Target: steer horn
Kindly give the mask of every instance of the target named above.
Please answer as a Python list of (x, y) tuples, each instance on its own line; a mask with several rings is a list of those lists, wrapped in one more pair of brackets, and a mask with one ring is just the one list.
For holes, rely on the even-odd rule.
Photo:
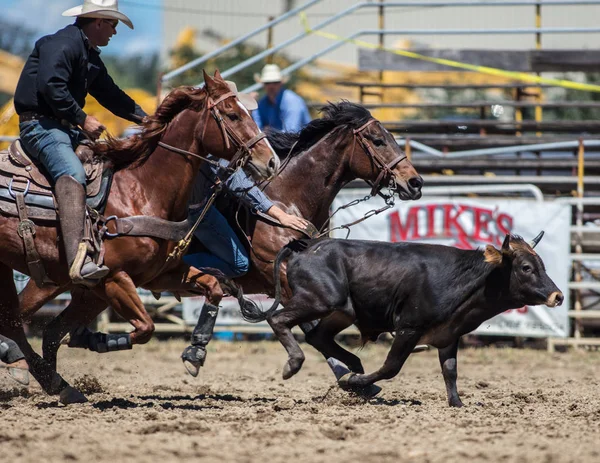
[(536, 247), (539, 242), (542, 238), (544, 234), (544, 233), (543, 229), (532, 241), (530, 244), (530, 246), (532, 249)]

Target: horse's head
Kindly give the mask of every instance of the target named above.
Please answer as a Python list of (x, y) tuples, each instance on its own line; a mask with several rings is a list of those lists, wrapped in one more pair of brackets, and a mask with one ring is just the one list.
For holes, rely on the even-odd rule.
[(351, 167), (356, 176), (370, 182), (373, 187), (372, 194), (376, 194), (382, 187), (389, 186), (393, 192), (397, 193), (402, 200), (415, 200), (420, 199), (423, 180), (393, 137), (378, 120), (371, 118), (361, 126), (353, 130), (355, 141), (354, 151), (351, 160)]
[(237, 95), (237, 91), (221, 78), (218, 70), (212, 78), (204, 71), (205, 86), (207, 94), (205, 109), (208, 113), (202, 128), (197, 135), (199, 145), (203, 147), (205, 151), (221, 158), (232, 161), (234, 166), (242, 166), (257, 182), (270, 178), (276, 174), (280, 163), (279, 159), (269, 143), (252, 118), (248, 109), (242, 104)]

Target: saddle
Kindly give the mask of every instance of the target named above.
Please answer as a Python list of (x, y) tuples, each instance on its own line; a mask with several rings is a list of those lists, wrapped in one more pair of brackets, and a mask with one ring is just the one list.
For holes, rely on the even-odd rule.
[[(9, 146), (8, 150), (0, 151), (0, 212), (9, 216), (18, 216), (17, 201), (17, 193), (22, 193), (29, 218), (44, 220), (58, 220), (56, 212), (57, 206), (53, 196), (52, 187), (50, 178), (42, 166), (28, 155), (21, 145), (20, 140), (16, 140)], [(88, 146), (80, 145), (75, 151), (83, 165), (86, 175), (87, 204), (93, 209), (103, 209), (106, 203), (107, 195), (112, 178), (112, 168), (105, 169), (104, 161), (93, 152)]]

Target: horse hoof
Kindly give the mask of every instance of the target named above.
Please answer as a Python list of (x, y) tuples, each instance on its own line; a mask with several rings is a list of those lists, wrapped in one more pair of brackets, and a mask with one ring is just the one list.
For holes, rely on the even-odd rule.
[(350, 379), (356, 375), (357, 374), (351, 372), (344, 375), (340, 378), (338, 380), (338, 385), (344, 390), (351, 390), (355, 387), (354, 386), (350, 384)]
[(374, 398), (376, 396), (382, 391), (382, 388), (374, 384), (363, 387), (351, 388), (350, 390), (360, 397), (368, 399)]
[(21, 385), (28, 386), (30, 382), (29, 377), (29, 371), (26, 369), (11, 367), (7, 367), (7, 373), (10, 377)]
[(285, 365), (283, 369), (282, 376), (285, 381), (293, 376), (300, 370), (301, 364), (299, 366), (295, 367), (291, 366), (289, 362), (288, 360)]
[(67, 386), (67, 387), (63, 389), (60, 393), (60, 397), (59, 399), (62, 404), (66, 405), (78, 403), (85, 403), (89, 400), (79, 391), (71, 386)]
[(187, 371), (191, 376), (196, 377), (198, 376), (200, 369), (204, 364), (206, 356), (206, 349), (202, 346), (195, 346), (191, 345), (191, 346), (186, 347), (182, 353), (181, 358)]
[(183, 359), (183, 363), (186, 370), (191, 376), (196, 377), (198, 376), (202, 364), (198, 362), (194, 362), (186, 359)]

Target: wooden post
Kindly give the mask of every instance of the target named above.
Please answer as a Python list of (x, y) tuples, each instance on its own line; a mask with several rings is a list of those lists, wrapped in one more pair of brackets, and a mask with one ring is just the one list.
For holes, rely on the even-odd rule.
[[(273, 28), (272, 26), (268, 28), (267, 39), (267, 44), (266, 48), (269, 49), (273, 47)], [(266, 64), (272, 64), (273, 62), (273, 54), (266, 57)], [(268, 22), (270, 22), (274, 20), (274, 16), (269, 16), (268, 18)]]
[[(576, 224), (579, 228), (583, 226), (583, 204), (582, 200), (584, 195), (584, 148), (583, 139), (580, 137), (578, 150), (577, 197), (580, 201), (577, 202), (576, 215)], [(581, 338), (582, 327), (582, 323), (580, 318), (576, 316), (574, 324), (574, 337), (577, 339)], [(582, 305), (581, 290), (576, 288), (575, 293), (575, 298), (574, 311), (582, 311)], [(578, 282), (582, 281), (582, 268), (581, 261), (577, 260), (575, 264), (575, 281)], [(575, 247), (576, 254), (581, 254), (583, 251), (582, 246), (583, 236), (582, 232), (577, 232), (577, 243)]]
[[(538, 0), (536, 3), (536, 28), (541, 28), (541, 2)], [(542, 110), (542, 106), (535, 106), (535, 119), (537, 122), (541, 122), (543, 118)], [(541, 37), (541, 33), (536, 31), (536, 49), (539, 50), (542, 48)], [(541, 103), (543, 98), (542, 92), (542, 88), (539, 87), (535, 98), (536, 102)], [(540, 137), (543, 134), (540, 132), (536, 132), (536, 136)], [(542, 74), (538, 71), (537, 75), (539, 78)]]
[[(385, 28), (384, 21), (384, 0), (380, 0), (380, 5), (378, 8), (378, 22), (379, 30), (381, 31)], [(379, 45), (380, 49), (384, 49), (384, 36), (381, 32), (379, 35)], [(379, 82), (383, 84), (384, 78), (384, 72), (382, 68), (379, 72)], [(381, 95), (380, 100), (383, 101), (384, 92), (382, 87), (381, 91)]]
[[(522, 110), (520, 107), (515, 107), (514, 116), (515, 116), (516, 128), (520, 129), (521, 127), (519, 123), (523, 121)], [(520, 103), (522, 95), (522, 91), (521, 87), (517, 87), (516, 89), (515, 96), (515, 101)], [(515, 135), (520, 137), (522, 135), (521, 131), (517, 130), (515, 134)]]
[(405, 153), (408, 160), (411, 161), (412, 154), (411, 152), (410, 137), (407, 137), (405, 140)]

